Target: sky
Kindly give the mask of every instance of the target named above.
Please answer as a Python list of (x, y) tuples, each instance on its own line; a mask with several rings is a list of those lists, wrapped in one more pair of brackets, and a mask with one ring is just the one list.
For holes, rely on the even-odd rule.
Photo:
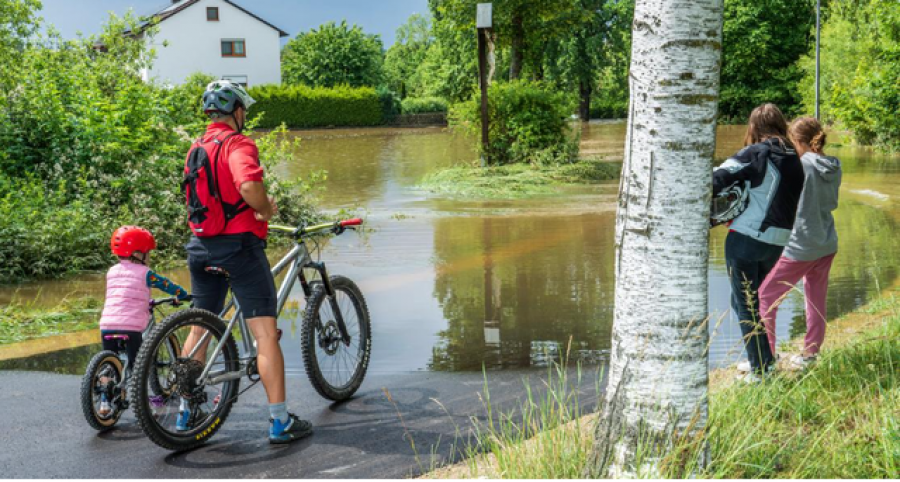
[[(428, 13), (427, 0), (233, 0), (238, 4), (288, 33), (293, 37), (299, 32), (307, 31), (329, 21), (339, 22), (345, 18), (349, 24), (357, 23), (367, 33), (379, 34), (386, 48), (393, 44), (396, 30), (412, 13)], [(151, 14), (170, 4), (170, 0), (42, 0), (43, 6), (41, 16), (60, 31), (65, 38), (74, 38), (78, 32), (88, 35), (99, 32), (110, 11), (120, 15), (132, 9), (139, 15)]]

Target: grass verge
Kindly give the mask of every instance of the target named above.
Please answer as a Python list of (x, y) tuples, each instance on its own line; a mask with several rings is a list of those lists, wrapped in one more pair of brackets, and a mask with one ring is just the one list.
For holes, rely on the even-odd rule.
[(560, 186), (569, 184), (587, 184), (619, 178), (622, 164), (591, 160), (583, 160), (569, 164), (534, 165), (528, 164), (515, 164), (482, 168), (471, 166), (456, 166), (432, 173), (425, 177), (418, 187), (428, 192), (455, 197), (499, 199), (504, 198), (518, 198), (556, 193)]
[[(867, 328), (841, 341), (837, 327), (832, 327), (833, 347), (822, 352), (816, 365), (804, 372), (782, 372), (760, 385), (735, 384), (721, 373), (712, 377), (707, 438), (710, 449), (710, 463), (705, 469), (692, 471), (696, 477), (706, 478), (900, 478), (900, 302), (888, 296), (846, 317)], [(551, 393), (540, 409), (520, 410), (521, 416), (503, 415), (500, 423), (476, 428), (478, 443), (461, 455), (469, 457), (463, 462), (437, 470), (425, 476), (433, 478), (580, 478), (591, 449), (596, 415), (583, 416), (570, 408), (573, 392), (564, 381), (550, 384)], [(661, 462), (661, 477), (670, 478), (686, 473), (682, 461), (699, 459), (695, 453), (703, 444), (697, 439), (676, 441), (670, 457)]]
[(102, 307), (102, 301), (94, 298), (80, 298), (73, 300), (65, 300), (57, 306), (52, 308), (37, 308), (29, 305), (16, 302), (0, 307), (0, 345), (16, 343), (32, 339), (80, 331), (97, 327), (99, 317)]

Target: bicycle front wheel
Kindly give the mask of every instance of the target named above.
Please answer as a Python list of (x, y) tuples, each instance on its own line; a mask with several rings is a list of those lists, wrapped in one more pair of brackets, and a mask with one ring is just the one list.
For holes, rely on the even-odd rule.
[[(301, 339), (305, 369), (312, 385), (320, 395), (330, 400), (339, 401), (348, 399), (357, 391), (365, 376), (370, 357), (371, 345), (370, 319), (368, 309), (360, 290), (350, 279), (340, 276), (331, 276), (330, 280), (335, 292), (334, 300), (329, 299), (322, 283), (318, 282), (313, 284), (313, 292), (310, 296), (301, 333)], [(335, 314), (335, 307), (340, 311), (349, 337), (349, 343), (343, 342)]]
[[(156, 444), (169, 450), (186, 450), (199, 446), (216, 433), (226, 419), (237, 396), (240, 378), (223, 380), (222, 375), (240, 370), (237, 348), (233, 338), (226, 335), (226, 325), (218, 316), (206, 310), (186, 309), (173, 314), (154, 327), (139, 350), (131, 382), (132, 403), (138, 423), (146, 435)], [(205, 381), (198, 379), (209, 362), (213, 365)], [(182, 348), (173, 356), (173, 348), (177, 346)], [(205, 333), (209, 334), (201, 346), (200, 342)], [(217, 376), (221, 381), (208, 381)]]

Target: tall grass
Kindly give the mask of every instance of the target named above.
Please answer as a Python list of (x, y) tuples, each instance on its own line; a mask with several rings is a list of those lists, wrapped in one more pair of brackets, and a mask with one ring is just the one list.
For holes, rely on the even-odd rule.
[[(657, 475), (668, 478), (692, 477), (711, 478), (899, 478), (900, 474), (900, 320), (894, 301), (887, 302), (893, 314), (882, 318), (880, 326), (839, 347), (821, 352), (818, 362), (805, 372), (781, 372), (759, 385), (734, 384), (712, 388), (706, 433), (696, 437), (682, 438), (673, 434), (670, 453), (660, 462)], [(547, 391), (538, 398), (530, 390), (515, 418), (512, 413), (496, 415), (490, 403), (490, 393), (485, 386), (485, 406), (488, 413), (487, 421), (476, 427), (478, 444), (468, 450), (464, 471), (437, 472), (437, 476), (521, 478), (582, 478), (593, 441), (594, 416), (586, 416), (579, 410), (577, 386), (568, 382), (566, 369), (558, 366), (547, 384)], [(704, 467), (698, 466), (698, 460), (708, 460)], [(708, 448), (708, 459), (700, 456)]]

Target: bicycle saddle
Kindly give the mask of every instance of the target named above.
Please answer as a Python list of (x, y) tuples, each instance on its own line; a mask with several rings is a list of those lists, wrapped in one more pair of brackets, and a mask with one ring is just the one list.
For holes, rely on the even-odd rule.
[(213, 275), (220, 276), (228, 277), (229, 273), (225, 269), (218, 267), (217, 267), (212, 266), (204, 268), (206, 272)]
[(109, 334), (102, 337), (106, 340), (129, 340), (129, 335), (123, 334)]

